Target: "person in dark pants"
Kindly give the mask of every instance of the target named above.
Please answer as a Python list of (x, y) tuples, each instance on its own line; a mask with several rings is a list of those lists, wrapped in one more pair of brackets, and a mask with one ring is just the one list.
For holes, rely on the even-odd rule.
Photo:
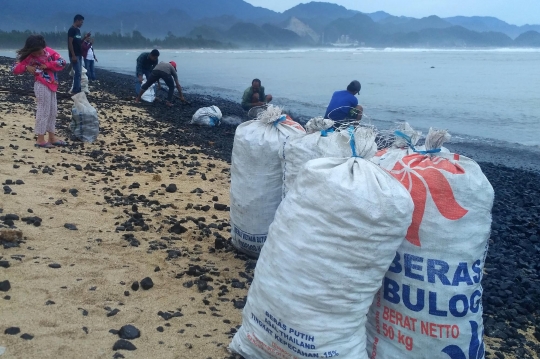
[(168, 98), (166, 104), (167, 106), (171, 107), (174, 93), (175, 83), (178, 90), (180, 99), (182, 102), (186, 102), (183, 96), (182, 90), (179, 82), (176, 70), (176, 63), (172, 61), (168, 63), (162, 62), (157, 64), (149, 75), (148, 80), (143, 84), (136, 100), (136, 102), (140, 102), (142, 96), (146, 90), (156, 82), (160, 83), (158, 82), (162, 78), (168, 87)]
[(82, 55), (82, 38), (81, 34), (80, 29), (84, 22), (84, 17), (78, 13), (74, 18), (73, 26), (68, 30), (68, 44), (69, 56), (71, 64), (74, 70), (73, 89), (74, 94), (81, 92), (81, 85), (82, 63), (83, 60)]
[[(138, 95), (141, 89), (141, 85), (143, 81), (143, 75), (145, 76), (147, 81), (149, 80), (150, 74), (155, 67), (158, 63), (158, 58), (160, 54), (157, 49), (154, 49), (150, 52), (145, 52), (141, 53), (137, 59), (136, 66), (136, 84), (135, 88)], [(158, 83), (158, 89), (160, 86), (159, 81)]]

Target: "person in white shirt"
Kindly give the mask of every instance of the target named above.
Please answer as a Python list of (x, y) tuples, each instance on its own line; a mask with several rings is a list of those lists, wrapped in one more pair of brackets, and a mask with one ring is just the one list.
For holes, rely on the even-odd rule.
[(94, 67), (94, 62), (98, 62), (97, 58), (94, 53), (93, 46), (94, 39), (90, 37), (90, 32), (85, 37), (82, 46), (82, 51), (84, 59), (85, 68), (86, 68), (89, 81), (93, 81), (96, 80), (95, 72)]

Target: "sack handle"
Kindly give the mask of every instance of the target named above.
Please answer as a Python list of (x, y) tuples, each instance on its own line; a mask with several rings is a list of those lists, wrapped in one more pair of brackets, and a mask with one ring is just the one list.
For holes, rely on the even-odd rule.
[(423, 150), (416, 150), (416, 149), (412, 143), (411, 137), (407, 135), (400, 131), (397, 130), (393, 133), (397, 136), (402, 138), (406, 140), (407, 144), (412, 150), (412, 151), (416, 153), (425, 155), (428, 154), (433, 154), (441, 152), (441, 148), (437, 148), (429, 150), (421, 151)]

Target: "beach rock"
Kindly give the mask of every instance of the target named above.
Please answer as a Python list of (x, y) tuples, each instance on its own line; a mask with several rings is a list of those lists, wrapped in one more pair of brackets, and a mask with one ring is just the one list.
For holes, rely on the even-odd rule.
[(119, 337), (123, 339), (125, 339), (132, 340), (140, 337), (140, 330), (134, 326), (132, 325), (123, 325), (118, 332)]
[(26, 333), (25, 333), (20, 336), (20, 337), (25, 340), (31, 340), (35, 337), (33, 335)]
[(0, 241), (13, 242), (20, 240), (22, 240), (23, 235), (22, 231), (18, 230), (8, 229), (0, 229)]
[(218, 210), (219, 211), (226, 211), (228, 210), (228, 206), (224, 204), (216, 203), (214, 203), (214, 209)]
[(174, 184), (170, 184), (165, 188), (166, 192), (171, 193), (173, 193), (177, 191), (177, 186)]
[(11, 286), (9, 280), (3, 280), (5, 281), (0, 281), (0, 292), (6, 292), (10, 290), (11, 288)]
[(7, 261), (2, 261), (4, 260), (0, 261), (0, 267), (4, 268), (8, 268), (10, 267), (10, 263)]
[(112, 311), (108, 312), (106, 316), (109, 317), (110, 317), (114, 316), (120, 312), (120, 310), (118, 309), (113, 309)]
[(65, 225), (64, 223), (64, 227), (70, 230), (78, 230), (75, 224), (66, 223)]
[(151, 278), (149, 277), (147, 277), (140, 281), (140, 283), (141, 287), (145, 290), (147, 290), (151, 289), (154, 285), (154, 284)]
[(187, 232), (187, 228), (184, 227), (178, 223), (176, 223), (169, 229), (169, 233), (182, 234), (186, 232)]
[(4, 334), (9, 335), (16, 335), (20, 333), (20, 328), (18, 327), (8, 327), (4, 332)]
[(159, 332), (164, 332), (164, 328), (161, 326), (159, 326), (155, 329)]
[(47, 266), (54, 269), (57, 269), (61, 268), (61, 265), (57, 263), (52, 263)]
[(134, 291), (138, 291), (138, 290), (140, 286), (139, 287), (139, 283), (138, 281), (134, 281), (131, 286), (131, 289)]
[(137, 349), (135, 345), (127, 340), (121, 339), (114, 343), (113, 349), (114, 351), (121, 350), (133, 351)]

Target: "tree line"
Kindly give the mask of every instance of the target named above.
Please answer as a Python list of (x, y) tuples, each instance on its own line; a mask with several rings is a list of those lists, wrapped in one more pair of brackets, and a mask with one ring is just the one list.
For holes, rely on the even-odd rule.
[[(124, 35), (117, 33), (106, 34), (98, 33), (92, 34), (95, 40), (94, 47), (101, 49), (138, 49), (159, 48), (180, 49), (185, 48), (190, 49), (203, 48), (226, 49), (236, 48), (233, 44), (207, 39), (200, 36), (194, 38), (174, 36), (170, 31), (164, 39), (150, 39), (145, 37), (138, 31), (134, 31), (128, 35)], [(24, 31), (18, 31), (14, 30), (10, 32), (0, 31), (0, 47), (7, 49), (15, 49), (22, 48), (28, 36), (36, 33), (28, 30)], [(45, 37), (48, 46), (55, 49), (67, 49), (67, 32), (38, 32)], [(82, 35), (86, 32), (81, 31)]]

